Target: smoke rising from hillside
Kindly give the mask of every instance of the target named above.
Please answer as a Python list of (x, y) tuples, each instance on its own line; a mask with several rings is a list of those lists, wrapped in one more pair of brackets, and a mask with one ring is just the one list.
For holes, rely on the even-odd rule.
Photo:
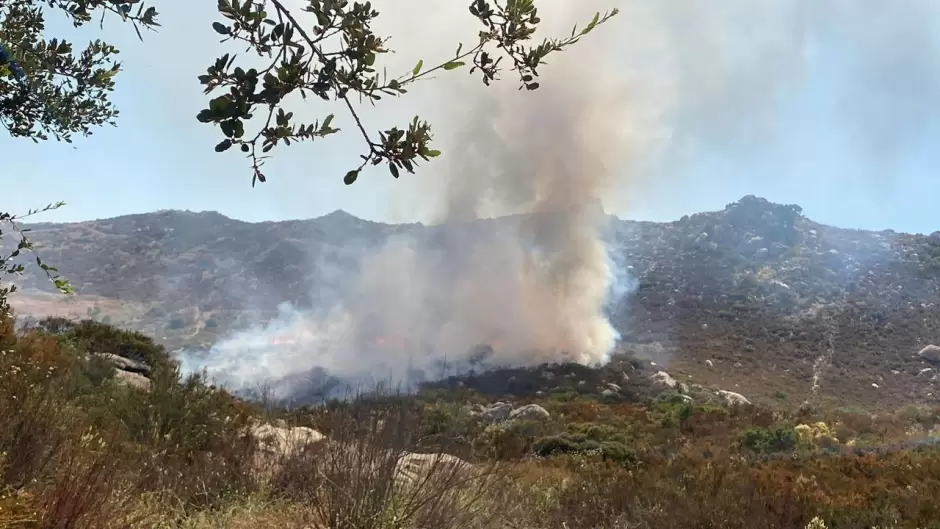
[[(253, 383), (266, 378), (285, 379), (319, 365), (341, 376), (398, 374), (407, 366), (428, 370), (443, 360), (454, 361), (479, 342), (494, 346), (492, 361), (519, 364), (561, 359), (565, 350), (581, 361), (603, 361), (617, 337), (603, 313), (612, 292), (630, 288), (605, 239), (605, 217), (598, 205), (624, 212), (643, 199), (642, 189), (697, 185), (673, 178), (695, 150), (737, 153), (742, 159), (774, 142), (784, 102), (818, 65), (816, 57), (837, 58), (863, 42), (866, 53), (853, 53), (845, 68), (839, 107), (831, 109), (856, 144), (858, 158), (871, 157), (871, 167), (890, 165), (905, 141), (935, 109), (920, 105), (929, 98), (905, 98), (910, 83), (898, 83), (898, 63), (929, 88), (936, 84), (935, 61), (923, 61), (937, 53), (925, 22), (937, 8), (930, 2), (912, 2), (886, 9), (869, 1), (824, 3), (805, 0), (640, 2), (618, 2), (622, 14), (565, 53), (550, 57), (537, 93), (518, 92), (511, 73), (490, 89), (465, 75), (441, 76), (429, 85), (435, 108), (421, 114), (435, 125), (436, 142), (446, 154), (395, 185), (404, 218), (411, 204), (450, 226), (413, 237), (392, 237), (377, 251), (367, 253), (341, 304), (313, 312), (286, 311), (268, 327), (247, 330), (216, 346), (206, 367), (219, 374), (226, 365), (242, 370), (237, 378)], [(376, 1), (384, 34), (394, 35), (389, 72), (407, 70), (416, 56), (433, 63), (426, 50), (451, 50), (456, 41), (472, 42), (477, 29), (462, 2), (432, 2), (425, 0)], [(566, 34), (571, 24), (610, 7), (603, 1), (568, 2), (541, 0), (539, 4), (547, 34)], [(292, 355), (266, 348), (279, 335), (304, 335), (307, 345)], [(499, 223), (473, 224), (472, 219), (528, 213)], [(415, 87), (401, 105), (406, 112), (425, 88)], [(433, 22), (417, 31), (415, 13)], [(899, 101), (905, 103), (897, 113), (882, 110)], [(371, 123), (400, 123), (373, 115)], [(384, 347), (405, 339), (405, 347)]]
[[(625, 167), (620, 158), (630, 152), (622, 131), (626, 123), (624, 85), (617, 75), (596, 65), (610, 62), (601, 41), (592, 35), (579, 43), (575, 52), (553, 55), (540, 91), (518, 91), (514, 73), (506, 72), (504, 80), (489, 90), (475, 83), (452, 84), (447, 106), (455, 110), (439, 121), (439, 128), (455, 134), (437, 140), (447, 154), (430, 167), (437, 179), (424, 199), (434, 207), (439, 228), (430, 230), (427, 237), (394, 236), (377, 250), (366, 255), (341, 304), (318, 313), (300, 313), (285, 307), (280, 317), (266, 327), (241, 333), (214, 347), (207, 369), (223, 381), (257, 383), (263, 378), (283, 380), (320, 366), (338, 377), (405, 377), (407, 368), (426, 372), (441, 363), (466, 361), (478, 345), (492, 346), (487, 362), (518, 365), (569, 359), (585, 363), (603, 362), (616, 345), (617, 334), (604, 313), (611, 291), (622, 293), (626, 286), (605, 241), (607, 216), (601, 205), (604, 194), (613, 190)], [(261, 362), (248, 360), (273, 343), (277, 334), (298, 341), (293, 354), (273, 352)], [(479, 225), (476, 219), (505, 217)], [(589, 67), (584, 57), (598, 61)]]

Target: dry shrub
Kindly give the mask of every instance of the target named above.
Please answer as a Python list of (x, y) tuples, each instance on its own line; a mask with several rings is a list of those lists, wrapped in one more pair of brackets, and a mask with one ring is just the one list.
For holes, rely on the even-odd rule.
[(803, 511), (797, 495), (776, 493), (777, 488), (769, 489), (751, 475), (747, 466), (736, 464), (717, 464), (657, 461), (642, 471), (630, 471), (618, 466), (579, 458), (570, 458), (567, 462), (571, 471), (562, 483), (556, 483), (552, 495), (555, 504), (536, 519), (528, 520), (526, 527), (584, 529), (633, 527), (664, 529), (704, 529), (787, 528), (798, 527), (803, 519)]
[(10, 488), (0, 489), (0, 528), (6, 529), (35, 527), (39, 524), (38, 515), (38, 509), (35, 498), (27, 492)]
[(838, 438), (841, 440), (846, 439), (849, 435), (852, 437), (875, 434), (878, 430), (876, 420), (871, 414), (864, 410), (855, 408), (842, 408), (832, 412), (833, 422), (838, 424), (843, 436)]
[(202, 507), (220, 505), (232, 496), (251, 492), (254, 487), (251, 464), (254, 456), (254, 446), (247, 434), (247, 428), (253, 413), (251, 409), (234, 401), (229, 394), (206, 385), (200, 376), (191, 376), (181, 380), (177, 369), (170, 367), (155, 370), (151, 375), (152, 388), (148, 393), (113, 385), (109, 391), (101, 390), (97, 392), (103, 401), (98, 406), (103, 409), (102, 422), (120, 432), (138, 453), (139, 463), (135, 469), (152, 490), (169, 490), (183, 503)]
[(691, 412), (687, 416), (682, 418), (680, 425), (682, 432), (695, 438), (699, 438), (723, 436), (730, 436), (734, 430), (734, 426), (728, 421), (727, 413), (723, 409), (715, 408), (694, 408), (690, 407)]
[(213, 509), (189, 510), (172, 501), (171, 497), (158, 495), (143, 497), (135, 506), (133, 519), (119, 518), (113, 520), (110, 526), (116, 529), (314, 529), (315, 519), (312, 508), (308, 505), (272, 500), (257, 496), (244, 497)]
[(57, 462), (54, 473), (48, 478), (49, 482), (44, 486), (41, 499), (42, 515), (42, 527), (49, 529), (77, 529), (82, 528), (95, 529), (106, 527), (114, 517), (125, 515), (128, 502), (138, 491), (138, 477), (128, 471), (132, 464), (113, 436), (109, 441), (96, 432), (90, 430), (78, 440), (69, 444)]
[(447, 447), (442, 446), (435, 455), (417, 455), (411, 451), (421, 445), (419, 416), (402, 401), (394, 401), (392, 406), (376, 407), (373, 402), (361, 399), (351, 405), (337, 408), (325, 419), (331, 441), (317, 444), (307, 450), (287, 456), (270, 484), (275, 497), (311, 506), (321, 527), (342, 527), (355, 529), (425, 528), (458, 529), (484, 526), (496, 514), (489, 501), (498, 481), (495, 465), (471, 465), (453, 456), (441, 454)]
[(586, 529), (612, 528), (698, 529), (803, 528), (814, 516), (823, 516), (832, 527), (936, 527), (940, 512), (933, 493), (940, 484), (940, 450), (927, 449), (876, 454), (831, 456), (806, 459), (780, 459), (753, 463), (735, 457), (705, 458), (690, 455), (672, 458), (648, 458), (640, 469), (628, 469), (585, 456), (567, 456), (515, 466), (513, 475), (519, 497), (514, 527)]
[[(252, 446), (243, 431), (251, 410), (225, 393), (208, 387), (198, 376), (181, 381), (175, 366), (163, 365), (152, 371), (152, 391), (143, 392), (113, 384), (97, 384), (89, 380), (86, 363), (81, 360), (82, 352), (74, 350), (61, 336), (52, 336), (33, 329), (20, 336), (12, 334), (12, 325), (0, 325), (0, 389), (0, 488), (32, 493), (40, 526), (55, 528), (102, 527), (102, 522), (124, 509), (117, 490), (169, 490), (177, 501), (192, 506), (215, 505), (252, 489), (250, 467)], [(100, 328), (97, 340), (112, 339)], [(113, 339), (113, 347), (120, 349), (121, 343)], [(97, 444), (102, 438), (107, 440), (105, 447)], [(128, 334), (114, 331), (117, 338)]]
[(62, 398), (71, 362), (58, 350), (55, 340), (33, 334), (18, 340), (4, 336), (6, 348), (0, 351), (0, 453), (4, 454), (0, 471), (1, 484), (20, 488), (43, 474), (62, 451), (67, 440), (69, 424), (74, 423), (67, 406), (63, 406)]

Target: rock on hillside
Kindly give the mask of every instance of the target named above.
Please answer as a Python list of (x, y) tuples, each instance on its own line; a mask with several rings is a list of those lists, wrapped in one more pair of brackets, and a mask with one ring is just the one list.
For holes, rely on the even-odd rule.
[[(876, 405), (940, 398), (930, 378), (919, 374), (926, 364), (915, 354), (940, 338), (940, 233), (921, 235), (841, 229), (819, 224), (803, 216), (799, 206), (775, 204), (749, 195), (719, 211), (695, 214), (667, 224), (612, 219), (614, 239), (638, 286), (616, 306), (612, 319), (624, 336), (623, 350), (647, 350), (677, 378), (692, 376), (696, 382), (729, 388), (755, 398), (762, 394), (802, 400), (812, 386), (814, 364), (820, 367), (819, 396)], [(361, 220), (342, 212), (302, 221), (246, 223), (214, 213), (163, 211), (80, 223), (32, 225), (34, 239), (45, 247), (43, 257), (54, 264), (83, 292), (150, 306), (149, 315), (117, 322), (168, 340), (207, 335), (211, 341), (215, 329), (240, 325), (239, 318), (254, 322), (265, 315), (246, 312), (247, 308), (271, 311), (284, 300), (300, 306), (329, 302), (339, 295), (338, 288), (356, 269), (361, 255), (396, 234), (409, 234), (427, 241), (456, 241), (473, 236), (505, 228), (520, 218), (485, 220), (444, 226), (388, 225)]]

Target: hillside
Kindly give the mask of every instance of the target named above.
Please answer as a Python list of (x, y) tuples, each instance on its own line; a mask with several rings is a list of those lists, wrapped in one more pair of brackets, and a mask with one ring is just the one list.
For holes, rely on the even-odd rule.
[[(665, 366), (676, 378), (725, 387), (760, 400), (802, 402), (813, 387), (814, 365), (819, 366), (818, 395), (835, 403), (875, 407), (936, 400), (933, 375), (915, 354), (928, 343), (940, 343), (940, 232), (928, 236), (840, 229), (819, 224), (803, 216), (799, 207), (774, 204), (755, 197), (746, 197), (720, 211), (691, 215), (669, 224), (612, 220), (615, 244), (637, 286), (616, 305), (612, 320), (623, 335), (622, 350), (633, 350)], [(25, 294), (13, 300), (21, 314), (67, 312), (93, 316), (153, 335), (172, 348), (184, 343), (209, 345), (228, 330), (267, 318), (285, 300), (303, 308), (327, 303), (341, 295), (341, 287), (357, 269), (360, 257), (395, 234), (407, 234), (425, 241), (460, 241), (459, 234), (477, 234), (504, 228), (515, 219), (500, 219), (446, 226), (388, 225), (364, 221), (342, 212), (304, 221), (245, 223), (214, 213), (166, 211), (87, 222), (29, 226), (45, 260), (56, 264), (81, 293), (75, 300), (56, 302), (29, 290), (48, 288), (32, 274), (25, 276)]]
[[(195, 376), (181, 378), (163, 348), (146, 336), (90, 320), (77, 323), (52, 318), (16, 332), (11, 319), (0, 321), (0, 527), (12, 529), (303, 529), (337, 527), (364, 529), (623, 529), (711, 529), (936, 528), (940, 513), (935, 491), (940, 464), (940, 406), (909, 406), (877, 414), (856, 408), (826, 411), (809, 405), (775, 410), (702, 392), (679, 395), (641, 375), (653, 365), (624, 356), (599, 369), (569, 363), (532, 369), (498, 370), (461, 378), (462, 387), (426, 386), (409, 395), (377, 391), (312, 407), (281, 408), (268, 401), (244, 401)], [(550, 392), (527, 392), (539, 385), (558, 387)], [(590, 390), (614, 376), (600, 395)], [(489, 390), (518, 393), (495, 399)], [(636, 397), (645, 380), (648, 399)]]

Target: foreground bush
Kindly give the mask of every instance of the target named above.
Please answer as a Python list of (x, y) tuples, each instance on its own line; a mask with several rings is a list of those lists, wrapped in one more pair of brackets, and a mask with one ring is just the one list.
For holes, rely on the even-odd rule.
[[(827, 528), (939, 527), (940, 511), (934, 492), (940, 484), (940, 452), (925, 433), (936, 425), (937, 410), (909, 408), (883, 417), (846, 409), (811, 416), (774, 413), (754, 407), (729, 408), (660, 400), (650, 405), (595, 401), (586, 396), (543, 400), (553, 417), (543, 422), (510, 421), (494, 425), (482, 425), (470, 414), (468, 403), (482, 398), (465, 390), (424, 392), (416, 396), (371, 394), (314, 408), (263, 410), (206, 384), (200, 376), (184, 378), (159, 346), (141, 336), (98, 324), (46, 321), (17, 333), (10, 321), (0, 322), (0, 528), (206, 528), (497, 529), (700, 528), (704, 529), (801, 528), (824, 521)], [(152, 363), (150, 392), (119, 385), (111, 368), (90, 354), (103, 351), (130, 354)], [(854, 446), (821, 443), (815, 433), (822, 423), (853, 437)], [(258, 433), (262, 423), (279, 437), (272, 442)], [(915, 430), (926, 437), (909, 438)]]

